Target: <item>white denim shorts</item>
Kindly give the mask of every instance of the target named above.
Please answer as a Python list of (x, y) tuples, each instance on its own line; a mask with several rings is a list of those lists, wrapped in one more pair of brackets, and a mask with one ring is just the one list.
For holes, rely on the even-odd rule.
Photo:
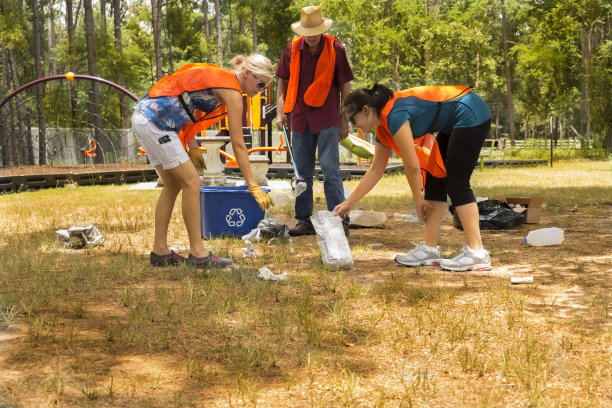
[(165, 131), (161, 130), (151, 123), (148, 118), (141, 113), (137, 111), (132, 114), (132, 129), (134, 134), (138, 139), (143, 147), (152, 166), (155, 167), (161, 164), (162, 169), (166, 170), (174, 168), (188, 161), (189, 157), (175, 131)]

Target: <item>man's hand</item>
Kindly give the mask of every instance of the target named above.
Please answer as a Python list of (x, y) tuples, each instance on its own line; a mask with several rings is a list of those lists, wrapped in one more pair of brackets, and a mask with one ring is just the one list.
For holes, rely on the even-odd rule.
[(196, 148), (190, 148), (188, 152), (189, 157), (194, 166), (199, 173), (203, 173), (206, 168), (207, 170), (207, 168), (203, 155), (203, 151), (198, 147), (194, 147)]
[(278, 130), (282, 130), (283, 123), (286, 127), (287, 123), (287, 115), (283, 112), (282, 111), (280, 112), (277, 111), (277, 115), (275, 121), (276, 125)]
[(347, 122), (345, 118), (342, 118), (340, 126), (339, 139), (339, 141), (341, 141), (347, 138), (349, 133), (348, 123)]
[(252, 194), (255, 199), (260, 207), (264, 211), (274, 205), (273, 199), (265, 192), (259, 187), (257, 183), (250, 185), (247, 191)]

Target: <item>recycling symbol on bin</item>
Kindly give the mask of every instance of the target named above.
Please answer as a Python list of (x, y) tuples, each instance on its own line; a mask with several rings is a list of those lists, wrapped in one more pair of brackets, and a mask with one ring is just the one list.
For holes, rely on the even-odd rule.
[(241, 208), (232, 208), (228, 213), (225, 218), (227, 225), (231, 227), (241, 227), (244, 223), (246, 219), (246, 218)]

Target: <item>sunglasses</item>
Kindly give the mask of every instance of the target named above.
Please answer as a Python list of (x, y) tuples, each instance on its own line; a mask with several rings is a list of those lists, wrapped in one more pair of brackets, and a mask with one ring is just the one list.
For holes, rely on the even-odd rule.
[(257, 76), (253, 73), (251, 71), (251, 73), (256, 80), (257, 85), (258, 89), (262, 90), (266, 87), (266, 83), (257, 78)]
[(349, 120), (350, 124), (355, 127), (356, 125), (354, 118), (355, 116), (363, 110), (363, 107), (357, 111), (350, 116), (348, 120)]

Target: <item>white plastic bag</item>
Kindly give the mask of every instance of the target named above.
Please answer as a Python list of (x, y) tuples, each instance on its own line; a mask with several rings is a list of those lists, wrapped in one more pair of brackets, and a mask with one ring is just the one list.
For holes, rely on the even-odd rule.
[(327, 266), (333, 268), (349, 268), (353, 265), (353, 260), (351, 252), (342, 224), (341, 218), (331, 212), (323, 209), (310, 218), (316, 232), (317, 242), (321, 251), (323, 263)]

